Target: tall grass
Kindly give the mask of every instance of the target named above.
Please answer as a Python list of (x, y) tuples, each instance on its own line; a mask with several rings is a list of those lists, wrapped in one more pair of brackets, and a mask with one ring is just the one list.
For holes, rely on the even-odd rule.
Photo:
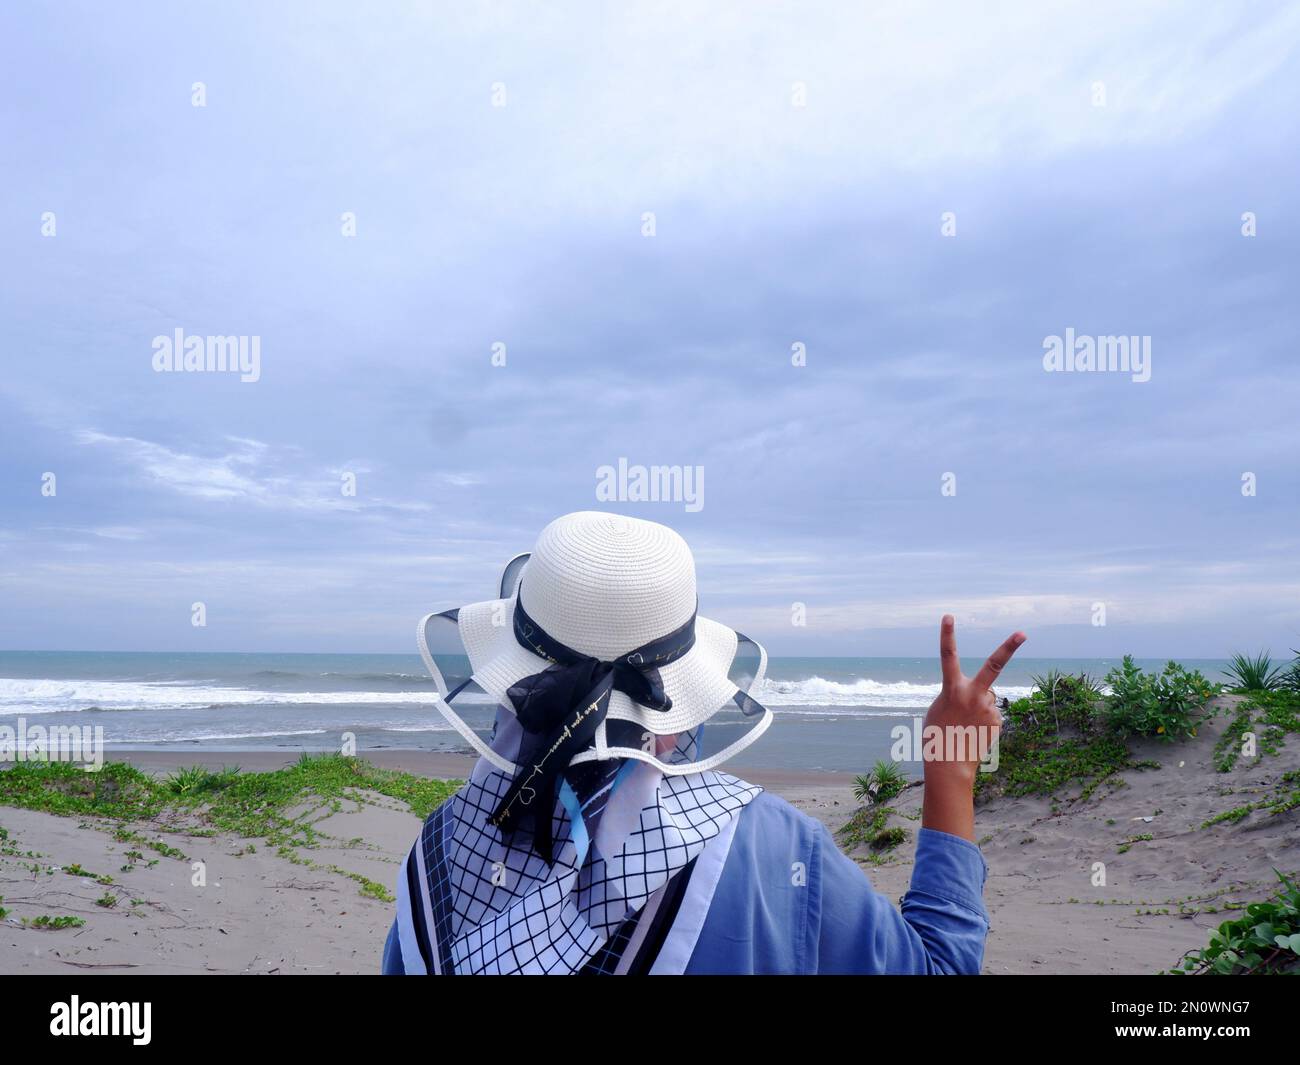
[(860, 802), (879, 803), (888, 802), (903, 791), (907, 783), (906, 776), (896, 764), (890, 761), (880, 760), (875, 765), (870, 773), (857, 776), (854, 783), (854, 795)]
[(1041, 699), (1041, 703), (1053, 716), (1058, 732), (1062, 723), (1070, 725), (1082, 732), (1089, 732), (1093, 725), (1095, 712), (1102, 698), (1103, 692), (1102, 685), (1088, 673), (1071, 674), (1051, 668), (1046, 674), (1032, 676), (1031, 680)]
[(1291, 692), (1300, 693), (1300, 652), (1293, 649), (1292, 653), (1295, 657), (1289, 667), (1283, 674), (1280, 681), (1280, 688)]
[(219, 791), (236, 784), (240, 771), (238, 766), (226, 766), (218, 773), (196, 765), (179, 769), (167, 777), (164, 782), (169, 791), (176, 795), (195, 795), (205, 792)]
[(1262, 652), (1253, 657), (1240, 653), (1234, 654), (1230, 665), (1225, 671), (1235, 691), (1271, 691), (1281, 688), (1284, 674), (1282, 668), (1274, 665), (1268, 652)]

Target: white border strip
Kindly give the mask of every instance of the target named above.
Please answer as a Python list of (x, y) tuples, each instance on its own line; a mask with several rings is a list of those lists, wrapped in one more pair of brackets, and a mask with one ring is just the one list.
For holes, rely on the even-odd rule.
[[(397, 925), (403, 970), (406, 975), (426, 975), (427, 971), (418, 945), (411, 910), (412, 901), (409, 894), (408, 864), (410, 860), (410, 851), (401, 864), (397, 886)], [(414, 846), (419, 847), (419, 839)]]
[(650, 971), (650, 975), (680, 975), (684, 973), (693, 953), (733, 842), (739, 818), (744, 812), (743, 807), (716, 838), (708, 844), (696, 859), (696, 865), (679, 908), (677, 916)]

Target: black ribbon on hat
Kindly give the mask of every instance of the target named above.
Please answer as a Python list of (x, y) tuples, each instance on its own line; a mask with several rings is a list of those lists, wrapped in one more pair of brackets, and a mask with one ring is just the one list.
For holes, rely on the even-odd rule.
[(572, 758), (590, 746), (607, 713), (612, 692), (618, 689), (639, 705), (664, 713), (673, 706), (663, 687), (658, 668), (683, 656), (695, 645), (695, 614), (681, 627), (609, 662), (576, 652), (545, 632), (525, 611), (519, 595), (514, 609), (513, 630), (518, 643), (552, 663), (543, 671), (520, 679), (507, 693), (526, 736), (518, 758), (519, 771), (488, 822), (502, 830), (532, 829), (534, 849), (549, 863), (553, 861), (554, 844), (552, 818), (561, 782)]

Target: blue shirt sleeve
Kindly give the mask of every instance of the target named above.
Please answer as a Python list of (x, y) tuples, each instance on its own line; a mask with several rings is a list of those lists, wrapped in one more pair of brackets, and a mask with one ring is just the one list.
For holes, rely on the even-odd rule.
[(821, 827), (818, 861), (822, 873), (819, 901), (816, 972), (831, 973), (979, 974), (989, 922), (981, 899), (986, 873), (985, 861), (975, 845), (962, 838), (928, 828), (920, 828), (910, 889), (903, 898), (900, 912), (883, 896), (873, 891), (863, 871), (837, 848), (828, 831)]
[(383, 951), (381, 966), (381, 975), (404, 975), (405, 971), (402, 963), (396, 921), (395, 919), (388, 932)]
[(687, 973), (807, 973), (870, 974), (893, 973), (979, 973), (989, 923), (981, 898), (987, 870), (977, 846), (950, 834), (921, 828), (911, 884), (899, 910), (874, 890), (862, 869), (839, 850), (826, 827), (766, 791), (744, 810)]

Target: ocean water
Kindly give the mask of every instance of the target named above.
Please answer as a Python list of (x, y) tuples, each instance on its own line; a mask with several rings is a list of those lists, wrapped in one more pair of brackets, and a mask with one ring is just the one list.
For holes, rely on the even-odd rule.
[[(107, 749), (224, 750), (338, 750), (344, 732), (354, 733), (358, 749), (397, 748), (462, 751), (468, 748), (435, 709), (436, 689), (417, 655), (19, 652), (0, 652), (0, 725), (77, 725), (102, 726)], [(940, 687), (936, 658), (776, 658), (770, 660), (767, 680), (752, 694), (775, 711), (773, 728), (737, 759), (737, 765), (809, 770), (860, 771), (888, 752), (890, 729), (923, 714)], [(1102, 677), (1118, 660), (1086, 659), (1016, 659), (1004, 674), (997, 692), (1014, 699), (1029, 693), (1033, 675), (1053, 667)], [(454, 703), (473, 728), (488, 730), (495, 708), (485, 695), (468, 695)], [(738, 712), (722, 712), (710, 737), (719, 747), (742, 729)], [(1183, 663), (1219, 680), (1226, 661), (1185, 659)], [(1145, 669), (1160, 669), (1164, 660), (1138, 660)], [(448, 682), (459, 670), (453, 661)]]

